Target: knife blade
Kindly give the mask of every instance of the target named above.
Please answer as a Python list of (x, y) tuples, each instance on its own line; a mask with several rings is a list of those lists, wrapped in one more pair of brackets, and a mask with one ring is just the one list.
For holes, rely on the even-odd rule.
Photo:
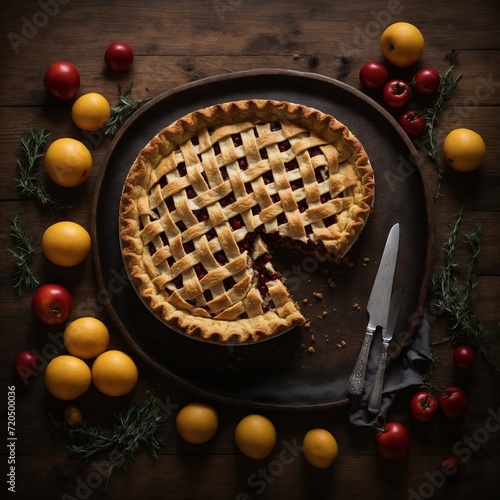
[(387, 329), (394, 274), (396, 265), (399, 243), (399, 223), (395, 223), (392, 227), (387, 238), (382, 257), (368, 302), (367, 309), (369, 316), (369, 322), (365, 334), (362, 346), (352, 373), (348, 382), (347, 389), (350, 394), (358, 395), (363, 392), (365, 381), (366, 367), (373, 336), (377, 328)]
[(389, 345), (395, 331), (396, 325), (399, 315), (403, 294), (401, 290), (395, 292), (391, 301), (391, 309), (389, 317), (387, 329), (382, 329), (382, 343), (380, 357), (368, 403), (368, 410), (372, 413), (376, 413), (380, 412), (382, 391), (384, 384), (385, 371), (387, 364), (387, 360)]

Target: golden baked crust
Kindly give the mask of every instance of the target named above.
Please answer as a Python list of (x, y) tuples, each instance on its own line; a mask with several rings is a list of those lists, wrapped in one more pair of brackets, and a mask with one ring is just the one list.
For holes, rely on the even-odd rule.
[(247, 100), (226, 103), (195, 111), (181, 118), (158, 133), (139, 154), (125, 181), (120, 207), (120, 235), (125, 265), (140, 296), (150, 309), (167, 324), (191, 336), (223, 342), (255, 341), (275, 335), (303, 323), (304, 318), (272, 265), (265, 238), (271, 235), (313, 251), (320, 259), (341, 257), (348, 251), (364, 226), (372, 207), (374, 192), (373, 172), (364, 148), (348, 128), (331, 116), (301, 105), (267, 100)]

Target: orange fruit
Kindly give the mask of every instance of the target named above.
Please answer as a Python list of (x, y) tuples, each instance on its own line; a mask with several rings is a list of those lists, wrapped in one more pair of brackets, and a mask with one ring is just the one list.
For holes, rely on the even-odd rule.
[(52, 359), (47, 366), (45, 372), (45, 383), (48, 390), (53, 396), (59, 399), (68, 401), (78, 398), (87, 391), (91, 384), (91, 371), (87, 364), (79, 358), (69, 355), (61, 355)]
[(316, 428), (308, 431), (303, 440), (303, 452), (306, 459), (310, 464), (318, 468), (328, 468), (336, 459), (338, 455), (338, 446), (336, 440), (330, 432), (324, 429)]
[(57, 184), (64, 187), (74, 187), (84, 182), (88, 177), (91, 171), (93, 163), (92, 156), (87, 147), (80, 141), (70, 138), (60, 138), (53, 142), (48, 148), (46, 152), (44, 161), (46, 171), (49, 177)]
[(109, 350), (99, 355), (94, 361), (92, 367), (92, 380), (97, 389), (104, 394), (111, 396), (122, 396), (131, 392), (137, 384), (138, 378), (138, 370), (132, 358), (122, 351), (116, 350)]
[(480, 166), (486, 154), (486, 146), (482, 137), (474, 131), (466, 128), (459, 128), (451, 131), (446, 137), (443, 143), (443, 152), (446, 162), (454, 169), (458, 171), (467, 172), (474, 170)]
[(71, 267), (80, 264), (88, 256), (91, 246), (91, 238), (88, 232), (79, 224), (69, 221), (61, 221), (50, 226), (46, 229), (42, 237), (42, 251), (49, 261), (57, 265), (64, 267)]
[(87, 93), (78, 98), (74, 103), (72, 107), (71, 114), (73, 120), (76, 125), (83, 130), (90, 131), (100, 129), (109, 121), (111, 112), (110, 104), (105, 97), (97, 93)]
[(276, 444), (276, 431), (274, 426), (268, 418), (258, 414), (250, 414), (243, 418), (238, 424), (235, 430), (235, 439), (238, 449), (245, 455), (254, 459), (265, 459), (272, 451)]
[(399, 67), (407, 67), (412, 65), (419, 61), (424, 51), (424, 38), (418, 27), (406, 22), (397, 22), (387, 27), (381, 35), (380, 45), (383, 56), (392, 64)]
[(215, 409), (210, 405), (203, 403), (195, 403), (186, 404), (178, 413), (176, 419), (176, 427), (179, 434), (186, 442), (193, 444), (199, 444), (204, 443), (211, 439), (216, 433), (218, 426), (218, 415)]
[(69, 354), (76, 356), (83, 359), (89, 359), (94, 358), (108, 349), (110, 338), (108, 329), (105, 324), (96, 318), (92, 317), (81, 317), (69, 323), (64, 330), (63, 338), (64, 344)]
[(66, 424), (70, 427), (75, 427), (83, 423), (83, 417), (82, 413), (78, 407), (74, 405), (69, 405), (64, 408), (63, 414)]

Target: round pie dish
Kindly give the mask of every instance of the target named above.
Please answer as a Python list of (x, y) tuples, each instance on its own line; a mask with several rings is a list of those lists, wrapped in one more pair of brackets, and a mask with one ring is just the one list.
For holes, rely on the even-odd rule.
[(251, 99), (219, 104), (193, 111), (163, 129), (140, 151), (125, 181), (120, 206), (120, 234), (124, 261), (134, 286), (144, 303), (167, 325), (188, 335), (208, 341), (239, 343), (262, 341), (305, 323), (306, 319), (287, 289), (285, 280), (273, 266), (272, 249), (276, 246), (285, 246), (321, 260), (342, 258), (351, 247), (366, 223), (374, 199), (374, 175), (365, 150), (359, 141), (346, 126), (332, 116), (306, 106), (283, 101)]
[[(394, 287), (403, 290), (401, 310), (390, 352), (391, 360), (390, 370), (400, 370), (403, 362), (401, 353), (419, 326), (414, 320), (425, 307), (426, 287), (430, 274), (433, 248), (432, 192), (426, 186), (433, 167), (423, 162), (411, 141), (390, 114), (366, 95), (346, 84), (322, 75), (279, 69), (259, 69), (220, 75), (189, 83), (161, 94), (142, 107), (123, 125), (111, 144), (98, 174), (91, 212), (91, 232), (99, 293), (92, 304), (99, 310), (106, 309), (118, 330), (139, 358), (165, 377), (203, 397), (248, 407), (304, 410), (333, 407), (348, 404), (346, 387), (362, 343), (368, 319), (365, 308), (375, 277), (387, 233), (396, 221), (401, 224), (401, 241)], [(162, 128), (195, 110), (210, 107), (220, 103), (255, 98), (301, 103), (333, 116), (348, 126), (360, 141), (367, 153), (377, 182), (373, 210), (366, 225), (346, 257), (346, 263), (323, 262), (282, 247), (274, 248), (274, 264), (310, 323), (295, 327), (285, 334), (271, 337), (267, 341), (238, 344), (201, 341), (167, 326), (141, 300), (130, 280), (122, 256), (119, 226), (119, 208), (125, 180), (139, 152)], [(378, 335), (373, 342), (373, 350), (379, 347), (380, 339)]]

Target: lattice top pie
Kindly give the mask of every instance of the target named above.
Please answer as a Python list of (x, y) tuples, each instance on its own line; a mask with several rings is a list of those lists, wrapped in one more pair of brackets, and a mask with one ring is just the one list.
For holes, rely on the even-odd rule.
[(139, 154), (126, 179), (120, 206), (120, 230), (124, 261), (138, 293), (151, 310), (170, 326), (189, 335), (220, 342), (252, 342), (278, 334), (304, 322), (304, 318), (273, 265), (269, 250), (277, 242), (317, 255), (320, 259), (341, 257), (348, 251), (366, 222), (371, 209), (374, 193), (373, 172), (364, 149), (348, 128), (329, 115), (301, 105), (267, 100), (247, 100), (226, 103), (192, 112), (159, 132)]

